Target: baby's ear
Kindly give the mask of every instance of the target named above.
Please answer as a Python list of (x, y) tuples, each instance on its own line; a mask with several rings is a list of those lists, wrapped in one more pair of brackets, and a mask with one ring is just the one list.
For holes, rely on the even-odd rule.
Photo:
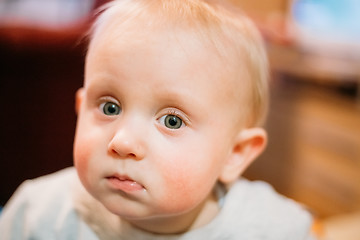
[(235, 140), (232, 148), (228, 158), (223, 167), (223, 169), (218, 180), (226, 184), (234, 182), (247, 168), (264, 150), (267, 142), (267, 135), (264, 129), (260, 128), (250, 128), (248, 129), (243, 129), (238, 135)]
[(76, 114), (78, 114), (80, 109), (80, 107), (82, 103), (84, 94), (84, 90), (83, 88), (79, 88), (76, 93), (75, 100), (75, 108)]

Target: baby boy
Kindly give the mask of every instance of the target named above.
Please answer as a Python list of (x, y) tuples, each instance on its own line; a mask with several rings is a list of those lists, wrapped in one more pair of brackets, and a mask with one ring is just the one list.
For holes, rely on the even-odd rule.
[(86, 60), (84, 86), (76, 94), (76, 104), (78, 119), (74, 147), (74, 168), (65, 169), (54, 174), (25, 182), (17, 191), (7, 205), (0, 220), (0, 231), (4, 239), (235, 239), (310, 239), (311, 217), (299, 205), (275, 193), (266, 183), (248, 181), (238, 178), (265, 148), (267, 136), (261, 125), (266, 115), (268, 96), (267, 76), (268, 72), (265, 51), (259, 34), (251, 22), (240, 13), (227, 10), (218, 5), (198, 0), (116, 0), (105, 6), (92, 29)]

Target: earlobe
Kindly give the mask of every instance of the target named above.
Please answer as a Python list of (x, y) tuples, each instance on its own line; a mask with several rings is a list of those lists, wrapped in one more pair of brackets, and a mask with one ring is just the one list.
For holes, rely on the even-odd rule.
[(76, 114), (78, 114), (83, 100), (84, 90), (83, 88), (79, 88), (76, 93), (75, 100), (75, 110)]
[(261, 128), (251, 128), (247, 129), (242, 129), (235, 140), (232, 148), (228, 158), (223, 167), (223, 169), (219, 177), (220, 181), (226, 184), (230, 183), (236, 180), (258, 156), (262, 153), (266, 146), (267, 140), (267, 135), (265, 130)]

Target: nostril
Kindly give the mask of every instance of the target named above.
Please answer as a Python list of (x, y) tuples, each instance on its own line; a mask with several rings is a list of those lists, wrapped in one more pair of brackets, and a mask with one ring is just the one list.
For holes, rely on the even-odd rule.
[[(121, 156), (123, 157), (134, 158), (135, 159), (136, 158), (136, 154), (130, 152), (130, 153), (123, 155)], [(116, 155), (120, 155), (115, 149), (111, 149), (111, 153)]]

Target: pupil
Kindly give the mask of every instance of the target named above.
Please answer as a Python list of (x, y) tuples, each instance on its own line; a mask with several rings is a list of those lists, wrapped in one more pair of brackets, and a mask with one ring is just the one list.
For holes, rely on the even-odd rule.
[(108, 108), (108, 112), (111, 113), (115, 113), (116, 112), (116, 108), (114, 104), (111, 104)]
[(172, 116), (169, 120), (169, 124), (172, 126), (176, 126), (177, 124), (177, 120), (175, 116)]

